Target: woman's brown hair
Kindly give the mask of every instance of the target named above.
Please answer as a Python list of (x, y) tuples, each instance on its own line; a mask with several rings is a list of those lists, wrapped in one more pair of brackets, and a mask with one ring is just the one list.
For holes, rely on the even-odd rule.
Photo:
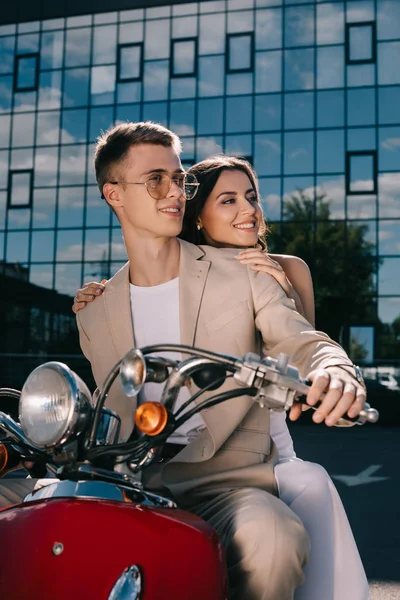
[[(189, 168), (188, 173), (194, 174), (200, 184), (196, 196), (191, 200), (186, 203), (185, 213), (182, 232), (178, 237), (189, 242), (199, 245), (206, 244), (202, 229), (198, 230), (197, 225), (200, 216), (207, 200), (215, 186), (222, 172), (228, 170), (234, 171), (237, 170), (241, 171), (247, 175), (255, 192), (259, 199), (259, 189), (257, 177), (253, 168), (249, 162), (241, 158), (220, 155), (216, 155), (200, 162)], [(268, 229), (263, 218), (259, 232), (259, 242), (264, 249), (266, 249), (266, 236)]]

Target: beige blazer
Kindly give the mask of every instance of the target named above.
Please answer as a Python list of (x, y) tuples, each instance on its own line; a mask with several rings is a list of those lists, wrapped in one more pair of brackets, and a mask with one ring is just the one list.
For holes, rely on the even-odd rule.
[[(181, 252), (179, 280), (180, 290), (180, 326), (182, 343), (218, 352), (241, 356), (248, 352), (259, 352), (261, 335), (264, 354), (276, 357), (280, 352), (286, 353), (304, 376), (314, 368), (336, 365), (352, 364), (343, 349), (325, 334), (317, 331), (295, 310), (294, 302), (288, 298), (273, 277), (249, 269), (234, 258), (237, 253), (236, 249), (221, 249), (205, 246), (199, 247), (180, 240)], [(104, 294), (77, 314), (81, 349), (90, 362), (97, 385), (101, 385), (111, 368), (135, 343), (130, 304), (129, 267), (129, 262), (106, 284)], [(202, 412), (207, 428), (170, 462), (201, 463), (212, 458), (222, 446), (258, 454), (264, 460), (273, 451), (269, 434), (269, 411), (256, 406), (251, 398), (242, 396)], [(107, 405), (119, 413), (122, 420), (121, 439), (127, 439), (133, 428), (136, 400), (124, 396), (117, 380), (110, 391)], [(236, 465), (240, 463), (241, 457), (236, 452), (234, 460)], [(248, 425), (240, 427), (248, 419)], [(233, 385), (230, 380), (225, 387)]]

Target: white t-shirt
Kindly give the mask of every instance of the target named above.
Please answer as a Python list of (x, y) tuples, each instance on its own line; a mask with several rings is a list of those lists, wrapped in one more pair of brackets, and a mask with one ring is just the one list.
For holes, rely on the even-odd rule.
[[(164, 343), (169, 344), (180, 344), (179, 293), (179, 277), (163, 284), (149, 287), (141, 287), (130, 284), (130, 296), (136, 347), (141, 348), (145, 346)], [(168, 441), (179, 444), (186, 444), (193, 439), (206, 426), (200, 414), (196, 414), (171, 435)], [(146, 383), (139, 395), (139, 404), (148, 401), (160, 401), (164, 384)], [(189, 399), (190, 395), (188, 388), (183, 387), (179, 394), (175, 409), (176, 410)], [(157, 355), (179, 361), (182, 357), (176, 353), (160, 353)], [(193, 408), (193, 403), (189, 408)]]

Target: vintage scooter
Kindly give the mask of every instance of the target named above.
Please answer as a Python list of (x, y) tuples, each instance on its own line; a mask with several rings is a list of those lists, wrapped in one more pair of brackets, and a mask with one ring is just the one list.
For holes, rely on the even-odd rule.
[[(249, 396), (267, 409), (288, 410), (295, 400), (302, 401), (309, 387), (283, 354), (275, 359), (249, 354), (240, 359), (180, 345), (166, 344), (131, 350), (112, 370), (98, 393), (95, 407), (86, 384), (63, 363), (46, 362), (30, 374), (21, 392), (0, 390), (19, 399), (19, 423), (0, 412), (0, 431), (5, 435), (0, 444), (0, 477), (21, 461), (33, 461), (37, 472), (52, 473), (54, 478), (42, 478), (38, 487), (19, 504), (0, 511), (0, 597), (5, 600), (69, 600), (73, 598), (92, 600), (227, 600), (227, 576), (223, 553), (216, 533), (200, 518), (179, 509), (171, 499), (159, 496), (144, 489), (137, 475), (157, 458), (170, 434), (199, 411), (244, 395)], [(137, 408), (135, 419), (140, 435), (124, 443), (117, 443), (121, 419), (112, 411), (104, 408), (108, 392), (118, 375), (126, 396), (136, 396), (146, 381), (164, 384), (161, 402), (146, 402)], [(176, 401), (180, 390), (190, 378), (199, 389), (183, 406), (176, 410)], [(378, 413), (367, 405), (356, 420), (358, 424), (377, 421)], [(235, 385), (204, 400), (200, 398), (204, 392), (218, 389), (229, 376)], [(178, 362), (155, 356), (163, 352), (176, 352), (190, 357)]]

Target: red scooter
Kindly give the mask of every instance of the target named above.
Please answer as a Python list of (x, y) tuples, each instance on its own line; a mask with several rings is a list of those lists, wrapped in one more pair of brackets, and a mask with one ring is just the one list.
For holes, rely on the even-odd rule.
[[(21, 392), (6, 390), (19, 399), (19, 424), (0, 411), (0, 430), (5, 436), (0, 443), (0, 477), (21, 461), (31, 461), (43, 478), (21, 504), (0, 510), (0, 597), (5, 600), (69, 600), (74, 597), (89, 600), (227, 600), (227, 576), (222, 549), (216, 533), (201, 519), (177, 508), (172, 499), (159, 496), (144, 489), (138, 478), (139, 473), (159, 458), (171, 434), (196, 412), (242, 395), (251, 396), (264, 407), (285, 411), (297, 400), (303, 402), (308, 386), (283, 355), (276, 360), (249, 354), (240, 359), (179, 345), (156, 345), (139, 350), (134, 348), (113, 368), (97, 395), (95, 407), (85, 383), (64, 364), (55, 362), (45, 363), (31, 372)], [(126, 396), (136, 396), (146, 381), (164, 384), (161, 402), (147, 402), (139, 406), (134, 417), (140, 434), (124, 443), (118, 443), (120, 419), (114, 412), (104, 408), (108, 391), (118, 375)], [(183, 406), (176, 410), (177, 393), (190, 377), (199, 389)], [(219, 389), (227, 377), (232, 377), (237, 386), (201, 401), (202, 392)], [(356, 422), (377, 421), (378, 413), (366, 405)], [(164, 352), (184, 353), (190, 357), (177, 363), (155, 355)]]

